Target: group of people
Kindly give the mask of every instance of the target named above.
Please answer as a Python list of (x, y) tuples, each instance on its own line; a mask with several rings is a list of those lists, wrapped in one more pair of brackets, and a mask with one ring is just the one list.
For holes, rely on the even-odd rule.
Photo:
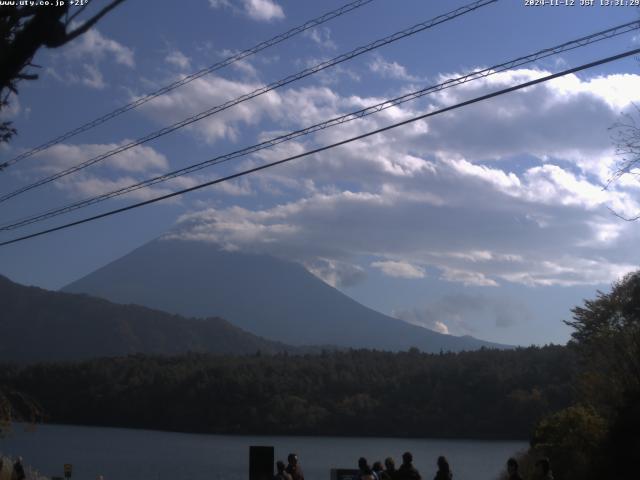
[[(413, 455), (409, 452), (405, 452), (402, 456), (402, 465), (397, 469), (393, 458), (387, 457), (384, 462), (376, 461), (371, 467), (366, 458), (362, 457), (358, 460), (358, 469), (357, 480), (422, 480), (420, 473), (413, 465)], [(294, 452), (288, 455), (288, 464), (286, 465), (281, 460), (276, 463), (277, 472), (273, 480), (304, 480), (304, 475), (298, 457)], [(434, 480), (453, 480), (453, 475), (449, 463), (443, 455), (437, 458), (437, 470)], [(553, 480), (549, 459), (543, 458), (536, 461), (536, 480)], [(508, 480), (523, 480), (519, 472), (519, 466), (517, 460), (510, 457), (507, 462), (507, 468)]]
[[(358, 480), (421, 480), (421, 476), (419, 472), (413, 465), (413, 455), (409, 452), (405, 452), (402, 456), (402, 464), (396, 469), (395, 460), (391, 457), (387, 457), (384, 462), (384, 467), (381, 461), (374, 462), (372, 466), (369, 466), (367, 459), (362, 456), (358, 462)], [(448, 461), (443, 455), (437, 458), (437, 465), (438, 469), (434, 480), (452, 480), (453, 476)]]
[(277, 461), (276, 466), (277, 472), (273, 480), (304, 480), (304, 475), (301, 467), (298, 461), (298, 456), (294, 453), (290, 453), (287, 459), (289, 463), (285, 466), (284, 462), (281, 461)]
[[(535, 480), (553, 480), (553, 476), (549, 459), (545, 458), (541, 458), (536, 461), (535, 466)], [(507, 466), (508, 480), (523, 480), (523, 478), (519, 472), (519, 466), (517, 460), (513, 458), (509, 458), (507, 462)]]
[[(402, 457), (403, 461), (402, 465), (396, 469), (394, 460), (390, 456), (386, 459), (383, 466), (382, 462), (377, 461), (370, 467), (367, 458), (361, 457), (358, 462), (358, 471), (357, 480), (422, 480), (418, 471), (413, 465), (413, 455), (409, 452), (405, 452)], [(304, 480), (304, 475), (296, 454), (292, 453), (288, 457), (288, 464), (286, 465), (281, 460), (276, 463), (277, 472), (273, 480)], [(452, 480), (452, 475), (447, 461), (445, 457), (439, 457), (437, 463), (438, 467), (438, 471), (434, 480)]]
[[(22, 457), (18, 457), (11, 467), (11, 464), (9, 464), (11, 471), (11, 476), (12, 480), (25, 480), (26, 477), (22, 459)], [(4, 459), (0, 455), (0, 477), (2, 471), (4, 467)]]

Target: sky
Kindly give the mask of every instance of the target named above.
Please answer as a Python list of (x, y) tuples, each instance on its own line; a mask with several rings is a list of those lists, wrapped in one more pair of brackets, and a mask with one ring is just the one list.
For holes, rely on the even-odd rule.
[[(566, 343), (571, 309), (638, 267), (639, 224), (616, 217), (640, 214), (640, 182), (630, 175), (604, 188), (621, 158), (615, 151), (616, 124), (635, 114), (634, 103), (640, 101), (640, 65), (635, 57), (628, 58), (439, 115), (260, 172), (108, 218), (0, 248), (0, 273), (20, 283), (56, 290), (162, 235), (209, 242), (228, 250), (267, 253), (298, 262), (320, 278), (365, 305), (395, 317), (445, 333), (519, 345)], [(564, 5), (527, 6), (524, 0), (502, 0), (263, 95), (0, 204), (0, 224), (106, 192), (474, 71), (498, 64), (639, 18), (639, 9), (630, 6)], [(39, 80), (22, 83), (1, 118), (13, 120), (19, 135), (0, 149), (1, 162), (180, 78), (345, 4), (341, 1), (207, 0), (142, 2), (129, 0), (110, 13), (94, 29), (62, 48), (37, 52)], [(98, 127), (67, 140), (0, 172), (0, 192), (7, 193), (178, 121), (368, 43), (465, 5), (465, 1), (376, 0), (340, 17), (157, 98)], [(640, 46), (640, 32), (636, 31), (452, 88), (210, 168), (18, 230), (0, 233), (0, 241), (144, 200), (328, 144), (504, 88)], [(78, 18), (78, 22), (102, 6), (97, 0)]]

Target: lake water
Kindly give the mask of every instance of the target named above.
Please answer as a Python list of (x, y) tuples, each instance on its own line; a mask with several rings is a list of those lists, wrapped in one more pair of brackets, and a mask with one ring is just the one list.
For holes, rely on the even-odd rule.
[(452, 466), (455, 480), (488, 480), (496, 478), (509, 456), (528, 447), (525, 441), (493, 441), (341, 437), (239, 436), (173, 433), (157, 431), (57, 425), (39, 425), (32, 432), (19, 425), (14, 425), (13, 432), (0, 440), (0, 452), (8, 456), (23, 456), (25, 462), (47, 475), (62, 475), (63, 463), (73, 463), (73, 480), (94, 480), (100, 473), (108, 480), (248, 480), (248, 446), (255, 445), (275, 446), (276, 459), (286, 460), (288, 452), (297, 452), (307, 480), (330, 480), (330, 468), (355, 468), (359, 456), (364, 456), (371, 462), (393, 456), (399, 466), (403, 451), (412, 451), (415, 463), (425, 480), (431, 479), (435, 474), (435, 461), (439, 455), (446, 455)]

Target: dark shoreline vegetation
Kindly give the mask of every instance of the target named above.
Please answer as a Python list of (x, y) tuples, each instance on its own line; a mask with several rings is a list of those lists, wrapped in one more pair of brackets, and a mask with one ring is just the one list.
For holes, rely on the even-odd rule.
[(190, 354), (172, 357), (139, 355), (91, 360), (77, 363), (54, 363), (25, 366), (5, 365), (0, 368), (0, 383), (28, 395), (38, 403), (46, 422), (203, 433), (240, 434), (415, 437), (487, 439), (526, 439), (537, 422), (546, 415), (570, 405), (573, 400), (572, 380), (575, 373), (574, 355), (566, 347), (548, 346), (501, 351), (484, 349), (474, 352), (427, 354), (414, 350), (396, 353), (365, 350), (327, 352), (317, 355), (263, 355), (231, 356)]

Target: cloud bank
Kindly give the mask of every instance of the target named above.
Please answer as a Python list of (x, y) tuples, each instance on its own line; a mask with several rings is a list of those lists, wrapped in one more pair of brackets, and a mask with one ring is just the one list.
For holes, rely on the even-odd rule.
[[(638, 237), (634, 226), (617, 221), (607, 209), (627, 214), (640, 211), (636, 185), (616, 185), (604, 191), (602, 185), (616, 159), (606, 130), (618, 117), (619, 109), (630, 105), (640, 94), (628, 89), (629, 82), (640, 80), (638, 76), (614, 75), (583, 80), (575, 75), (424, 121), (266, 171), (249, 179), (255, 189), (276, 199), (276, 205), (261, 208), (221, 207), (185, 214), (175, 236), (215, 242), (230, 248), (247, 249), (289, 256), (309, 265), (319, 259), (376, 269), (394, 278), (422, 278), (433, 269), (441, 280), (472, 286), (495, 287), (505, 283), (552, 286), (592, 285), (610, 282), (636, 266), (634, 250), (629, 250)], [(421, 103), (408, 104), (262, 152), (241, 164), (245, 168), (342, 139), (434, 109), (549, 73), (520, 68), (430, 96)], [(381, 100), (341, 95), (327, 87), (306, 87), (284, 91), (263, 103), (253, 105), (247, 118), (271, 118), (294, 129)]]

